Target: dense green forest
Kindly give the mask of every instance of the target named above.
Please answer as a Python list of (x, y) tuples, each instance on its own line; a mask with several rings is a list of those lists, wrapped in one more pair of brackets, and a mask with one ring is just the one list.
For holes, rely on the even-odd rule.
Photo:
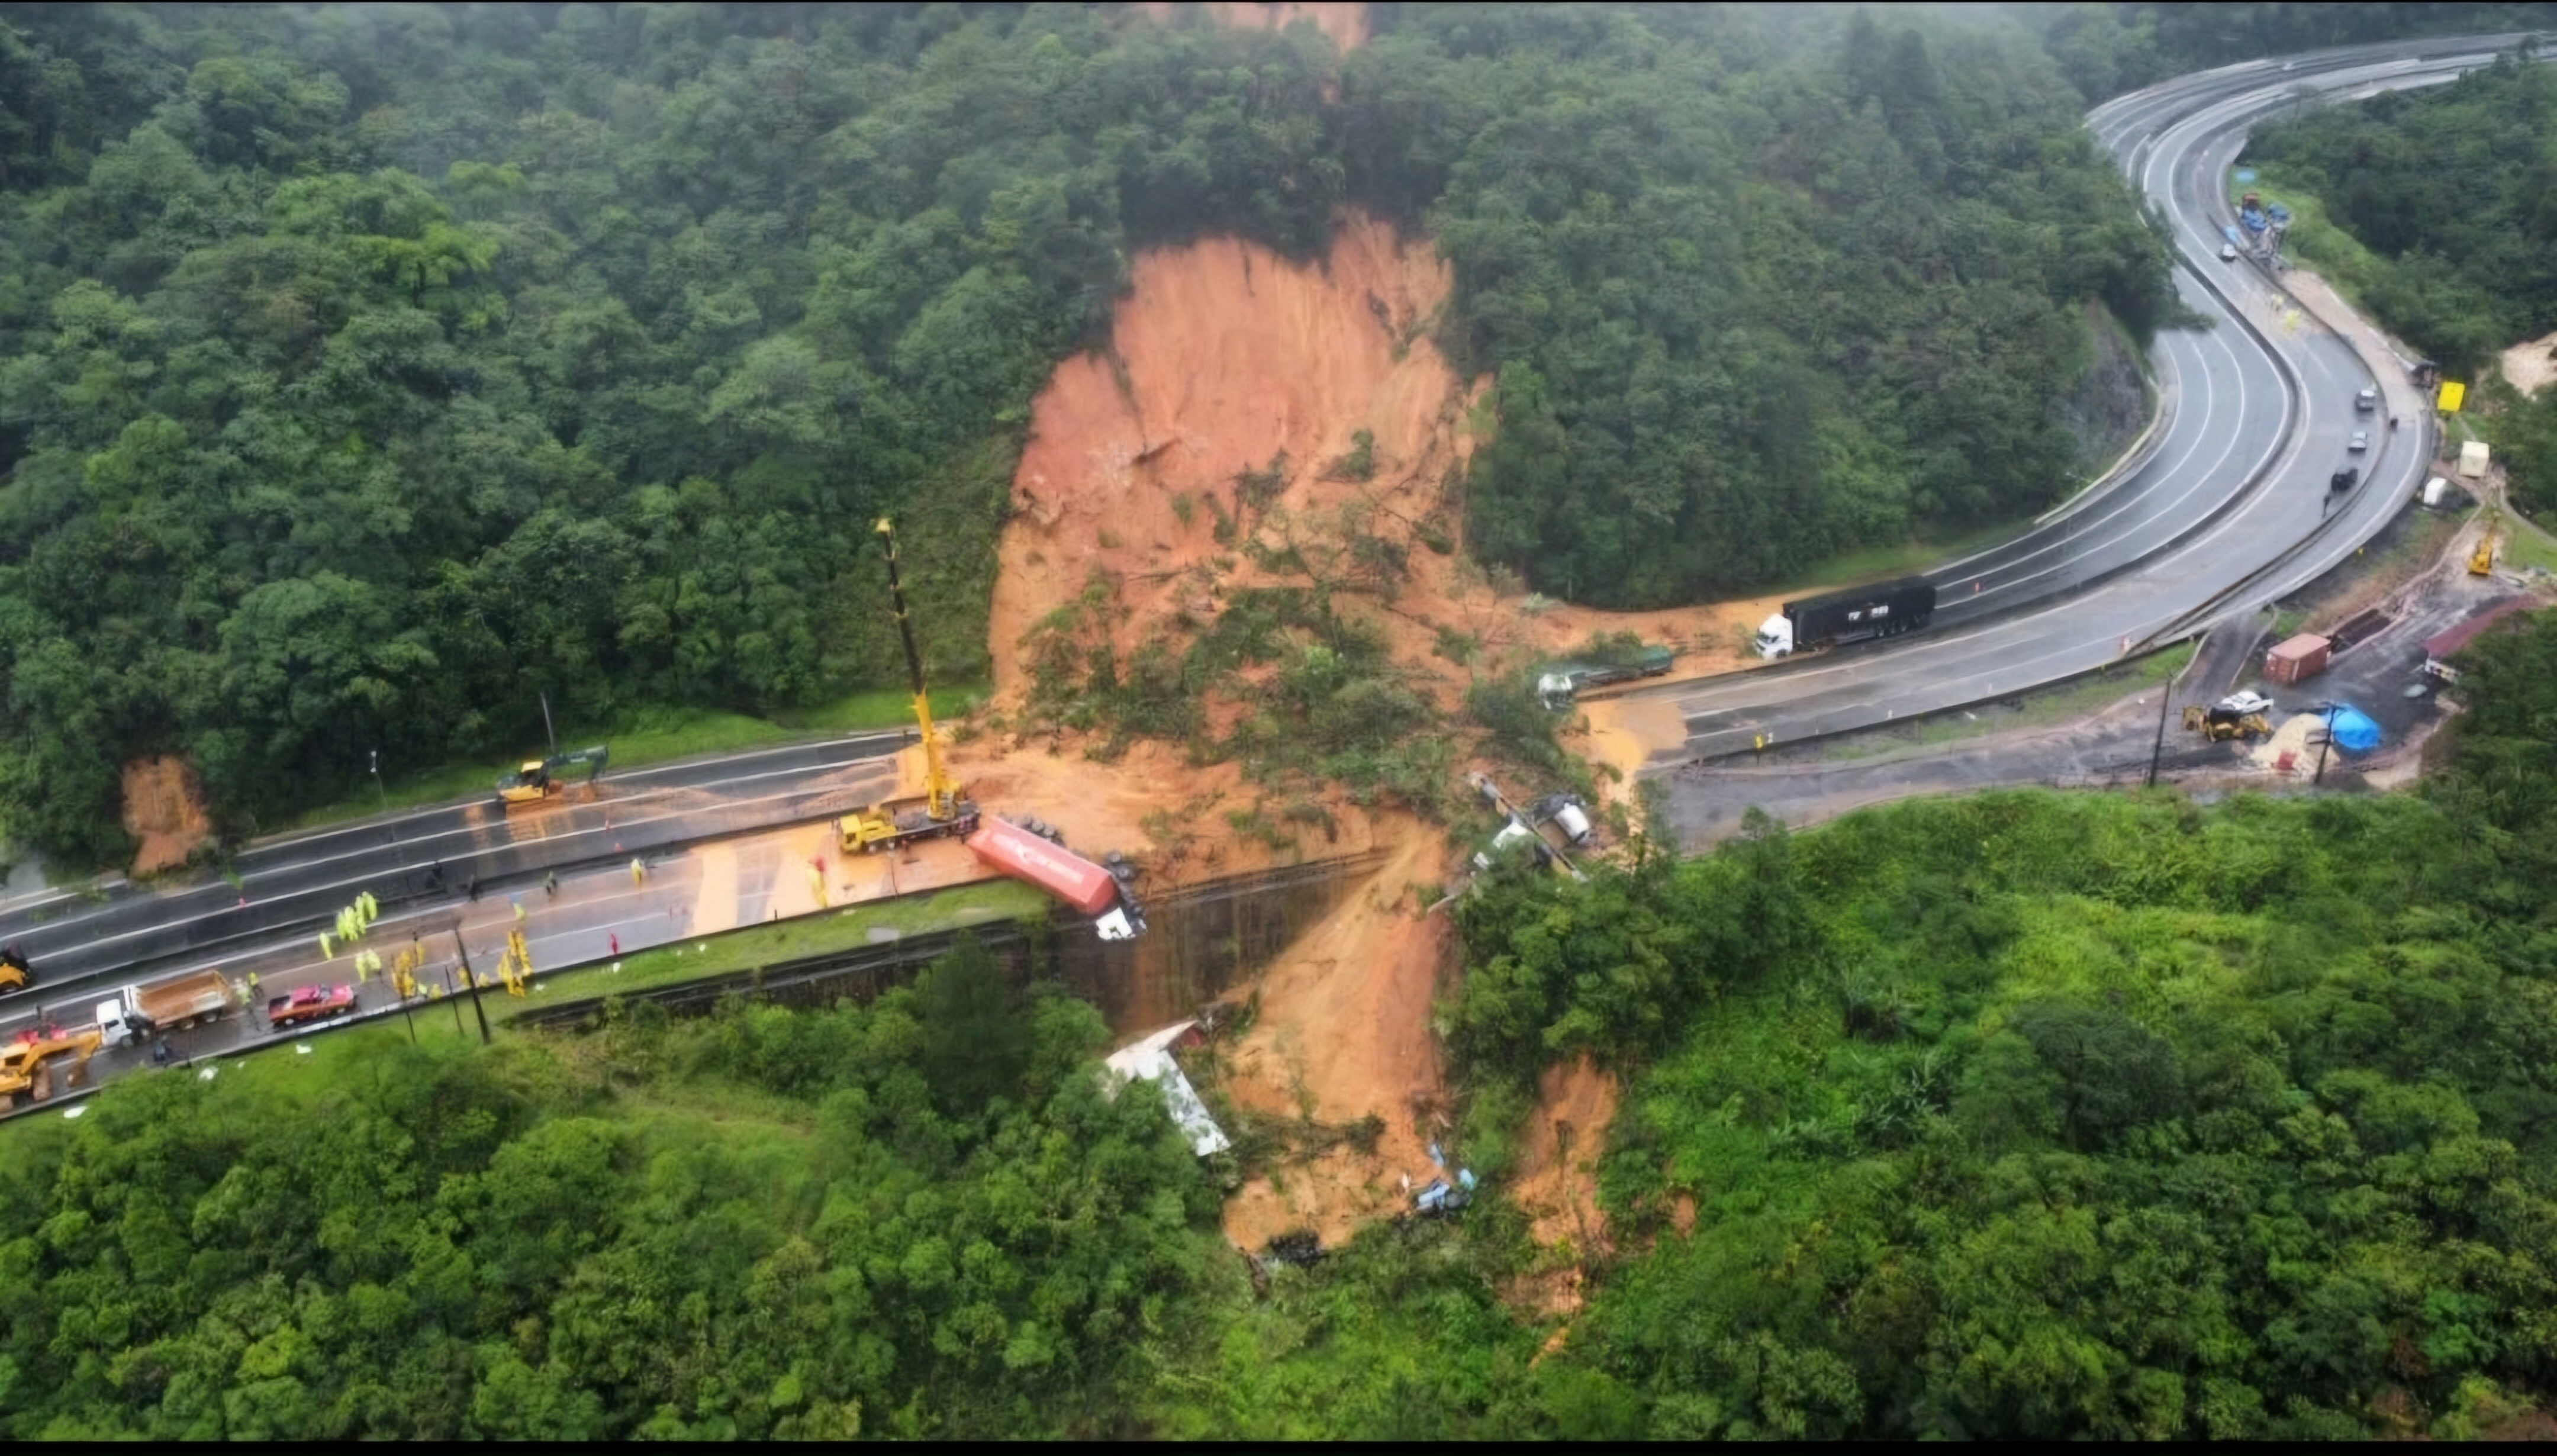
[(2074, 456), (2053, 412), (2087, 357), (2086, 300), (2144, 329), (2164, 306), (2162, 251), (2074, 125), (2082, 103), (2022, 28), (1711, 8), (1403, 6), (1380, 11), (1378, 40), (1345, 62), (1309, 27), (1281, 36), (1089, 6), (0, 6), (0, 629), (11, 671), (0, 723), (0, 809), (16, 837), (78, 863), (118, 859), (116, 765), (147, 750), (188, 753), (233, 831), (350, 785), (374, 749), (397, 765), (511, 754), (530, 738), (544, 687), (582, 724), (659, 703), (772, 712), (888, 679), (893, 658), (855, 528), (884, 510), (903, 515), (934, 667), (948, 681), (982, 673), (991, 553), (1030, 397), (1057, 357), (1102, 339), (1133, 249), (1226, 230), (1310, 253), (1343, 203), (1363, 203), (1439, 234), (1460, 280), (1447, 339), (1467, 365), (1503, 371), (1502, 436), (1473, 489), (1480, 551), (1590, 599), (1649, 602), (1754, 581), (1841, 547), (2040, 504)]
[[(198, 1078), (146, 1075), (107, 1088), (78, 1121), (25, 1120), (0, 1134), (0, 1423), (13, 1437), (1075, 1435), (1462, 1437), (2468, 1435), (2500, 1427), (2542, 1402), (2557, 1378), (2557, 615), (2473, 647), (2453, 767), (2418, 796), (2227, 801), (2012, 792), (1866, 812), (1796, 838), (1765, 824), (1710, 858), (1599, 867), (1584, 887), (1521, 867), (1459, 905), (1470, 965), (1445, 1021), (1469, 1106), (1453, 1150), (1489, 1177), (1487, 1196), (1455, 1218), (1375, 1227), (1309, 1268), (1273, 1264), (1261, 1289), (1214, 1227), (1226, 1168), (1191, 1157), (1147, 1089), (1105, 1097), (1088, 1059), (1105, 1034), (1091, 1008), (1051, 991), (1009, 992), (985, 955), (963, 950), (874, 1004), (811, 1012), (732, 1004), (707, 1020), (622, 1019), (590, 1036), (410, 1048), (394, 1026)], [(1500, 1190), (1537, 1069), (1586, 1050), (1628, 1077), (1600, 1185), (1616, 1253), (1589, 1257), (1590, 1297), (1565, 1332), (1519, 1293), (1554, 1268)]]
[(2461, 378), (2482, 367), (2508, 343), (2557, 329), (2557, 165), (2549, 151), (2557, 136), (2557, 75), (2522, 56), (2509, 56), (2443, 86), (2388, 93), (2355, 104), (2324, 107), (2256, 131), (2244, 159), (2273, 167), (2321, 200), (2328, 220), (2377, 256), (2361, 300), (2407, 341)]
[(2361, 301), (2392, 330), (2501, 406), (2490, 430), (2517, 504), (2549, 520), (2557, 515), (2557, 392), (2528, 401), (2492, 383), (2499, 350), (2557, 330), (2557, 73), (2525, 52), (2443, 86), (2381, 96), (2350, 107), (2326, 108), (2266, 129), (2250, 141), (2247, 155), (2319, 199), (2329, 221), (2370, 254), (2351, 259)]
[(1834, 551), (2034, 509), (2086, 463), (2085, 390), (2098, 304), (2137, 335), (2170, 311), (2162, 248), (2075, 123), (2089, 98), (2193, 64), (2417, 29), (2502, 25), (2533, 7), (2089, 5), (1876, 17), (1852, 8), (1379, 5), (1373, 43), (1343, 59), (1310, 27), (1282, 36), (1077, 6), (0, 6), (0, 813), (16, 838), (77, 864), (117, 860), (116, 765), (144, 751), (189, 754), (232, 833), (350, 787), (375, 749), (400, 766), (509, 755), (531, 738), (543, 688), (584, 726), (664, 704), (772, 714), (894, 677), (856, 524), (901, 514), (935, 671), (950, 682), (982, 675), (993, 539), (1032, 394), (1056, 358), (1102, 340), (1133, 250), (1227, 230), (1308, 254), (1342, 204), (1370, 206), (1435, 236), (1458, 276), (1442, 339), (1464, 366), (1499, 371), (1498, 434), (1469, 486), (1473, 549), (1553, 591), (1604, 603), (1657, 603), (1766, 583)]

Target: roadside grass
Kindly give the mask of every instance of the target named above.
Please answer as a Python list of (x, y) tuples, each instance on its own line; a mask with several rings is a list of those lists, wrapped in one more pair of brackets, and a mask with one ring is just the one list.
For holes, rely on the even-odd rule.
[(2132, 663), (2114, 666), (2073, 683), (2018, 696), (2023, 706), (2018, 710), (1996, 707), (1949, 710), (1906, 724), (1852, 734), (1829, 743), (1817, 756), (1824, 761), (1841, 762), (1870, 758), (1910, 748), (1934, 747), (2015, 729), (2053, 727), (2096, 713), (2141, 690), (2167, 682), (2191, 664), (2199, 644), (2187, 642), (2161, 650)]
[[(470, 1008), (457, 997), (416, 1006), (413, 1014), (308, 1039), (308, 1052), (278, 1048), (247, 1057), (202, 1057), (191, 1067), (150, 1074), (194, 1080), (209, 1068), (215, 1075), (198, 1094), (231, 1108), (254, 1108), (259, 1118), (307, 1121), (324, 1118), (346, 1097), (395, 1103), (404, 1084), (435, 1063), (468, 1062), (471, 1075), (520, 1093), (554, 1114), (565, 1115), (608, 1094), (650, 1145), (695, 1147), (714, 1142), (762, 1174), (751, 1196), (760, 1200), (807, 1203), (809, 1158), (803, 1110), (763, 1090), (713, 1079), (652, 1077), (633, 1081), (627, 1068), (615, 1066), (609, 1037), (507, 1038), (482, 1048)], [(0, 1179), (49, 1180), (74, 1129), (63, 1115), (32, 1112), (0, 1125)], [(493, 1022), (501, 994), (488, 1001)], [(92, 1110), (94, 1098), (71, 1106)]]
[(2246, 162), (2256, 175), (2255, 183), (2239, 185), (2230, 176), (2227, 195), (2232, 207), (2245, 190), (2255, 190), (2267, 205), (2278, 202), (2289, 209), (2293, 218), (2285, 240), (2286, 249), (2296, 262), (2318, 273), (2357, 313), (2372, 317), (2363, 301), (2382, 270), (2382, 261), (2351, 234), (2331, 221), (2322, 199), (2302, 186), (2284, 169)]
[[(745, 751), (856, 731), (896, 728), (910, 725), (910, 695), (894, 690), (865, 690), (825, 705), (764, 719), (710, 710), (662, 708), (636, 711), (614, 727), (566, 728), (560, 737), (563, 751), (603, 742), (611, 749), (607, 773), (693, 756)], [(379, 793), (370, 782), (343, 798), (310, 809), (262, 834), (295, 832), (379, 814), (489, 794), (496, 779), (522, 758), (504, 761), (474, 760), (451, 762), (406, 774), (386, 773)], [(964, 714), (986, 698), (992, 690), (980, 684), (933, 690), (931, 701), (936, 718)], [(525, 757), (541, 757), (541, 745), (527, 744)]]
[(1813, 574), (1787, 582), (1765, 594), (1791, 598), (1898, 576), (1913, 575), (2006, 540), (2031, 526), (2032, 517), (2021, 517), (1928, 540), (1915, 539), (1899, 545), (1870, 547), (1829, 558), (1820, 563)]
[(716, 934), (626, 955), (616, 963), (597, 963), (536, 976), (524, 999), (499, 994), (488, 1000), (492, 1022), (531, 1008), (609, 993), (625, 993), (713, 977), (835, 951), (861, 948), (895, 938), (1005, 920), (1043, 916), (1051, 903), (1043, 893), (1016, 880), (998, 879), (877, 901)]
[[(338, 1030), (285, 1047), (260, 1046), (254, 1055), (217, 1054), (197, 1057), (191, 1066), (131, 1074), (132, 1078), (159, 1076), (200, 1079), (208, 1069), (225, 1094), (244, 1096), (267, 1116), (288, 1120), (316, 1115), (321, 1104), (366, 1078), (375, 1090), (382, 1089), (387, 1053), (408, 1045), (411, 1033), (398, 1017)], [(0, 1177), (13, 1178), (51, 1163), (50, 1151), (70, 1134), (67, 1113), (95, 1107), (94, 1096), (55, 1112), (35, 1111), (19, 1114), (0, 1125)], [(436, 1045), (448, 1055), (467, 1041), (456, 1033), (450, 1006), (417, 1006), (417, 1042)], [(468, 1047), (476, 1050), (475, 1025), (467, 1034)]]
[(2507, 569), (2517, 571), (2534, 568), (2557, 575), (2557, 541), (2535, 529), (2506, 529), (2497, 550), (2498, 562)]

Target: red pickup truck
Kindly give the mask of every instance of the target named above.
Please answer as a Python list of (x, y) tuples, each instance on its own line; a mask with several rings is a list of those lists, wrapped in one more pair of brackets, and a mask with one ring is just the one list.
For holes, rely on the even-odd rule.
[(270, 999), (267, 1004), (267, 1017), (270, 1027), (281, 1030), (350, 1013), (356, 1009), (356, 993), (351, 985), (340, 984), (333, 987), (316, 986), (303, 988)]

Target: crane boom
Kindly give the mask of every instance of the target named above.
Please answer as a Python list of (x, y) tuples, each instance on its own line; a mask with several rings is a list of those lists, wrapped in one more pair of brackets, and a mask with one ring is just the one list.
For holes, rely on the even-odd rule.
[(891, 522), (883, 518), (876, 523), (875, 530), (885, 541), (887, 575), (894, 618), (909, 671), (913, 710), (919, 728), (926, 760), (926, 813), (935, 821), (948, 821), (956, 815), (957, 789), (946, 770), (931, 716), (926, 681), (899, 577), (895, 537)]

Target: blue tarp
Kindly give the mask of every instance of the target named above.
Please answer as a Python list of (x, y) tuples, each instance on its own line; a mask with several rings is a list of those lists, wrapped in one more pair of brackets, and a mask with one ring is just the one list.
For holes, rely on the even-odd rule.
[(2365, 752), (2378, 746), (2383, 735), (2377, 723), (2349, 706), (2337, 709), (2332, 720), (2332, 739), (2336, 747), (2349, 752)]

